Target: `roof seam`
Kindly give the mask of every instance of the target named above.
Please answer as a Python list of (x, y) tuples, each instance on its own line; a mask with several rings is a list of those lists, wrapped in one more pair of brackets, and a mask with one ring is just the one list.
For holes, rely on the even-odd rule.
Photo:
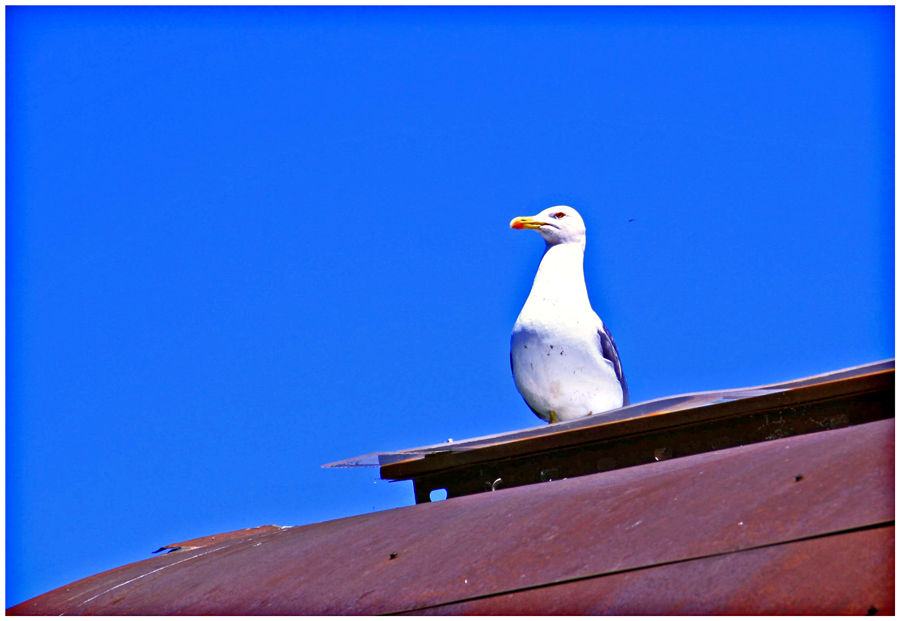
[(522, 587), (447, 601), (419, 607), (398, 610), (383, 614), (388, 616), (422, 611), (451, 605), (544, 588), (608, 576), (627, 573), (657, 567), (661, 567), (694, 561), (731, 555), (739, 553), (823, 538), (882, 528), (892, 527), (896, 524), (894, 518), (870, 523), (859, 526), (831, 531), (737, 549), (686, 557), (672, 560), (635, 566), (540, 583)]

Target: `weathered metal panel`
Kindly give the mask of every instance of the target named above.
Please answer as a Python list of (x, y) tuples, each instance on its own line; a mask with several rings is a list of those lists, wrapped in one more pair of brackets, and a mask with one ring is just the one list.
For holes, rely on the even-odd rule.
[(894, 556), (894, 526), (888, 526), (761, 548), (530, 589), (418, 610), (407, 614), (468, 615), (893, 615), (895, 611)]
[(446, 489), (448, 498), (565, 478), (570, 478), (738, 446), (858, 424), (891, 417), (893, 413), (894, 391), (892, 385), (879, 390), (849, 395), (839, 399), (826, 399), (773, 410), (748, 413), (732, 418), (684, 424), (677, 428), (636, 432), (602, 441), (582, 443), (576, 446), (535, 452), (440, 470), (429, 474), (421, 474), (413, 478), (416, 502), (428, 502), (433, 489)]
[[(802, 401), (812, 394), (815, 399), (839, 397), (857, 390), (855, 383), (843, 380), (875, 380), (876, 384), (893, 383), (894, 360), (890, 359), (815, 376), (768, 385), (738, 389), (710, 391), (667, 397), (631, 405), (595, 416), (488, 436), (387, 453), (375, 453), (327, 464), (323, 467), (385, 466), (385, 477), (401, 478), (452, 466), (530, 452), (579, 444), (587, 440), (601, 440), (641, 430), (658, 429), (674, 426), (683, 422), (703, 422), (744, 412), (791, 405)], [(812, 392), (797, 392), (759, 401), (744, 401), (810, 386), (821, 387)], [(687, 419), (671, 415), (685, 410), (695, 410)], [(427, 457), (429, 464), (416, 463)], [(729, 402), (734, 404), (729, 407), (719, 407)], [(597, 434), (590, 429), (600, 427)], [(716, 405), (712, 410), (703, 406)], [(445, 461), (435, 461), (440, 455)], [(628, 425), (610, 425), (624, 422)], [(388, 467), (404, 463), (396, 468)], [(640, 420), (634, 428), (636, 418)]]
[(78, 581), (10, 609), (10, 614), (362, 614), (399, 612), (548, 584), (737, 551), (890, 522), (894, 514), (894, 421), (885, 421), (788, 438), (566, 480), (465, 497), (260, 534), (247, 538), (167, 554)]
[(187, 541), (166, 545), (153, 552), (154, 553), (164, 552), (168, 553), (179, 550), (190, 550), (205, 547), (219, 543), (250, 538), (256, 535), (277, 531), (283, 528), (275, 525), (264, 525), (221, 534), (192, 539)]
[[(485, 477), (503, 478), (506, 487), (541, 482), (541, 470), (556, 469), (564, 476), (572, 477), (609, 469), (596, 464), (611, 451), (620, 468), (653, 461), (655, 445), (636, 450), (635, 441), (647, 440), (665, 447), (669, 439), (678, 443), (682, 455), (868, 422), (893, 416), (894, 392), (894, 369), (890, 368), (816, 384), (796, 387), (732, 401), (727, 401), (671, 412), (654, 413), (610, 422), (601, 417), (594, 421), (583, 419), (545, 427), (542, 432), (523, 435), (518, 432), (481, 441), (473, 441), (381, 467), (381, 478), (396, 480), (415, 479), (418, 502), (426, 501), (428, 490), (444, 487), (450, 497), (486, 491)], [(550, 457), (552, 463), (533, 465), (536, 458)], [(624, 450), (614, 451), (619, 444)]]

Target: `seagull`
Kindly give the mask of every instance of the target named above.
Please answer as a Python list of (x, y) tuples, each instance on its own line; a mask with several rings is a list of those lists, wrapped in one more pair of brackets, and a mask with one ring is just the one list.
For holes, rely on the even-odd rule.
[(517, 217), (510, 222), (511, 229), (535, 229), (546, 242), (546, 247), (531, 290), (514, 326), (511, 337), (510, 360), (516, 387), (532, 411), (540, 418), (550, 423), (571, 420), (629, 405), (628, 389), (615, 343), (609, 331), (591, 307), (584, 278), (583, 266), (586, 232), (584, 221), (574, 208), (567, 206), (554, 206), (532, 217)]

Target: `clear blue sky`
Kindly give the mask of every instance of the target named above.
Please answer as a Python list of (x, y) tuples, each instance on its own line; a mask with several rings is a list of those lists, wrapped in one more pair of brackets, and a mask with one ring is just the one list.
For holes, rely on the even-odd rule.
[(7, 606), (88, 575), (141, 559), (164, 544), (261, 524), (298, 525), (412, 504), (411, 484), (379, 482), (377, 469), (321, 470), (320, 464), (374, 451), (399, 449), (541, 425), (516, 392), (508, 364), (509, 336), (544, 249), (538, 234), (508, 229), (510, 219), (562, 203), (578, 208), (587, 223), (586, 279), (594, 308), (615, 335), (634, 402), (682, 393), (788, 380), (894, 356), (894, 8), (138, 8), (7, 7)]

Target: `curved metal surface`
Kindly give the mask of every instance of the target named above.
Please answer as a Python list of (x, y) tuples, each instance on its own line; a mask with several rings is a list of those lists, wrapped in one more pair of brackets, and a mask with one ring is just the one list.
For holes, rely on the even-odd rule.
[(230, 541), (247, 539), (260, 534), (281, 530), (285, 527), (274, 525), (264, 525), (221, 534), (192, 539), (182, 542), (166, 545), (153, 552), (155, 554), (160, 552), (164, 552), (168, 553), (180, 550), (189, 550), (196, 549)]
[[(265, 533), (171, 553), (108, 571), (47, 593), (10, 609), (9, 614), (364, 614), (402, 612), (506, 592), (737, 551), (885, 523), (894, 518), (894, 421), (886, 420), (576, 478), (470, 496)], [(761, 594), (748, 589), (742, 593), (749, 603)], [(648, 606), (655, 593), (645, 590)], [(841, 562), (854, 563), (849, 554)]]
[(878, 528), (789, 543), (515, 592), (417, 610), (406, 614), (453, 615), (857, 615), (894, 615), (894, 526)]

